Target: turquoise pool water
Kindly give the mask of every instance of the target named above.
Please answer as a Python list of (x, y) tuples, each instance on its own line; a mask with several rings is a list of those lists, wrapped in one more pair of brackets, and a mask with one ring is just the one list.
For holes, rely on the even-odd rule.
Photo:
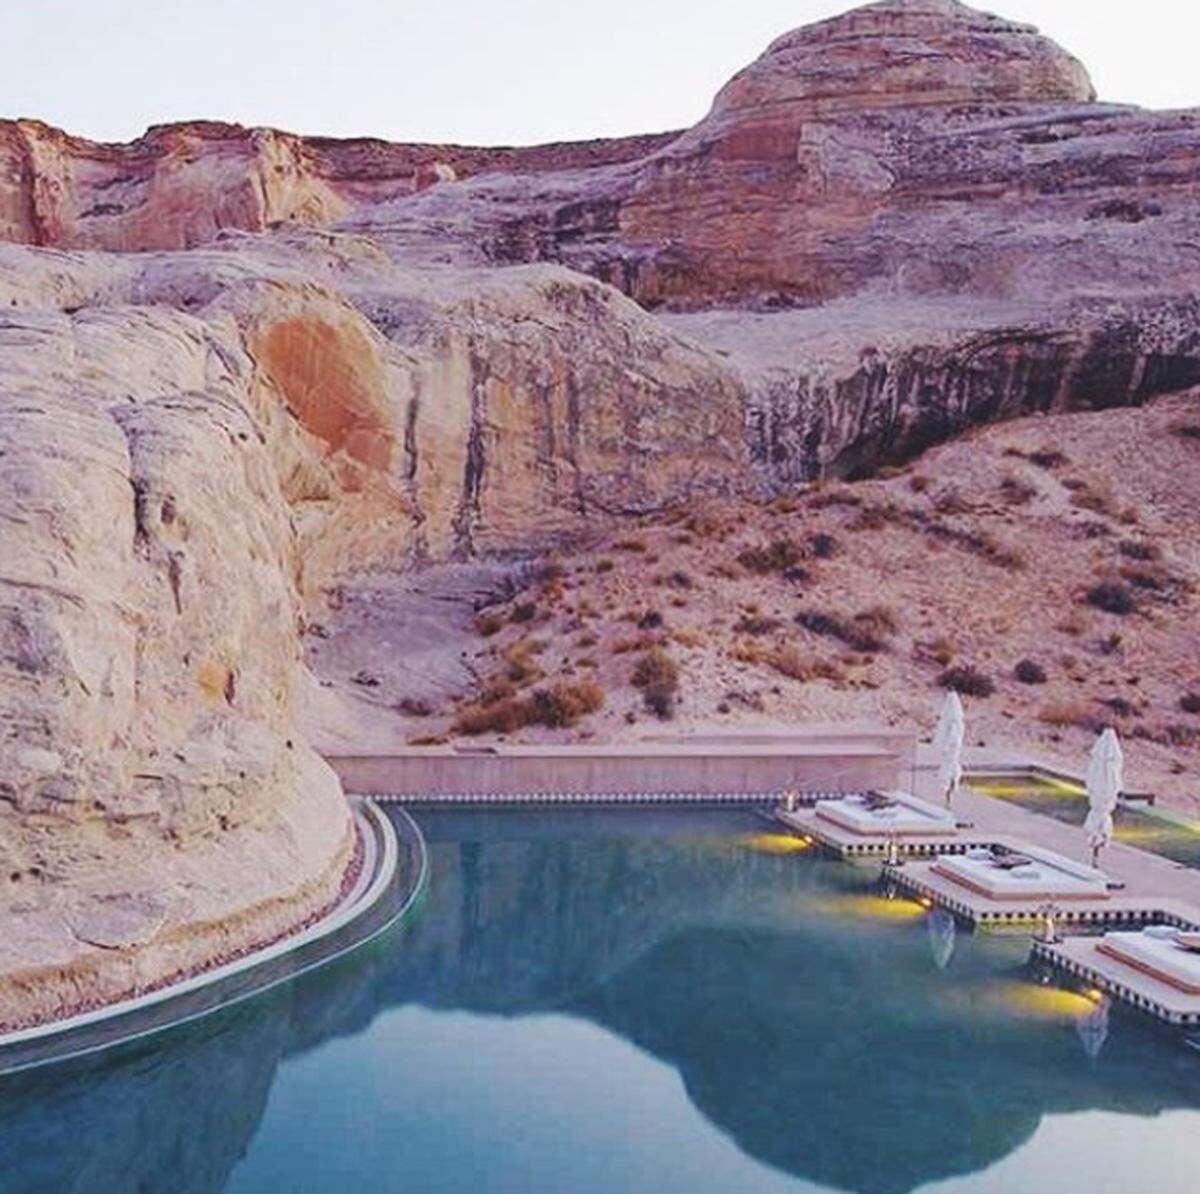
[(415, 920), (350, 958), (207, 1021), (93, 1060), (0, 1080), (0, 1190), (16, 1192), (411, 1192), (415, 1194), (587, 1194), (964, 1191), (1193, 1192), (1200, 1158), (1200, 1056), (1144, 1023), (1028, 980), (1021, 940), (966, 935), (911, 903), (880, 898), (870, 871), (794, 851), (745, 813), (566, 811), (530, 813), (418, 813), (431, 847), (431, 886)]

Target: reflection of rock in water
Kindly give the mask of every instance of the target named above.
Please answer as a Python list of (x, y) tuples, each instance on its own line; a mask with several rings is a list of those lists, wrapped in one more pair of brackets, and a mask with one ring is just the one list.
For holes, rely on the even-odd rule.
[(957, 928), (954, 915), (941, 908), (932, 909), (926, 919), (931, 951), (935, 964), (939, 970), (945, 970), (952, 959), (956, 942)]
[(1076, 1020), (1076, 1030), (1087, 1056), (1094, 1060), (1098, 1058), (1108, 1038), (1110, 1028), (1109, 1021), (1110, 1003), (1107, 996), (1098, 1002), (1093, 1012)]
[(7, 1194), (129, 1194), (203, 1194), (220, 1191), (257, 1130), (288, 1033), (287, 1015), (279, 1015), (278, 1000), (267, 999), (162, 1039), (162, 1046), (137, 1047), (118, 1055), (0, 1080), (0, 1188)]
[[(108, 1067), (0, 1085), (0, 1189), (18, 1194), (44, 1190), (216, 1192), (256, 1131), (278, 1058), (363, 1029), (380, 1011), (404, 1003), (513, 1015), (553, 1009), (591, 1019), (678, 1068), (692, 1102), (747, 1153), (792, 1174), (862, 1194), (890, 1194), (994, 1163), (1029, 1138), (1044, 1114), (1104, 1108), (1138, 1115), (1200, 1104), (1190, 1057), (1183, 1066), (1165, 1040), (1126, 1024), (1107, 1041), (1102, 1066), (1087, 1061), (1066, 1021), (1032, 1021), (996, 1011), (996, 947), (963, 936), (956, 944), (952, 981), (929, 964), (921, 917), (895, 921), (904, 904), (869, 897), (870, 873), (824, 861), (754, 852), (737, 835), (737, 818), (701, 819), (693, 836), (657, 832), (662, 822), (567, 813), (493, 818), (451, 813), (423, 818), (431, 836), (432, 886), (417, 922), (279, 994)], [(688, 826), (687, 814), (670, 814), (671, 826)]]

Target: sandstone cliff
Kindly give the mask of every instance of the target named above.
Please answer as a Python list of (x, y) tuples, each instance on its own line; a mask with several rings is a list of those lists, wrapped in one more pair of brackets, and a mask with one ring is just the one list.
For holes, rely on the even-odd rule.
[[(131, 145), (96, 145), (30, 120), (0, 122), (0, 262), (0, 1008), (0, 1024), (38, 1016), (157, 980), (279, 933), (323, 908), (340, 888), (354, 845), (338, 785), (310, 744), (312, 701), (301, 642), (339, 634), (337, 607), (368, 593), (374, 610), (340, 660), (320, 664), (335, 696), (353, 679), (345, 660), (417, 651), (408, 618), (453, 606), (454, 629), (405, 673), (436, 672), (422, 699), (444, 700), (483, 668), (460, 654), (473, 607), (492, 598), (472, 561), (512, 559), (705, 501), (747, 503), (817, 478), (865, 476), (980, 424), (1035, 413), (1133, 407), (1200, 382), (1196, 311), (1200, 113), (1153, 113), (1098, 103), (1081, 64), (1032, 30), (945, 0), (887, 0), (781, 38), (725, 88), (694, 130), (587, 144), (492, 150), (331, 140), (209, 123), (153, 128)], [(394, 577), (446, 562), (468, 570), (466, 582), (424, 582), (393, 602)], [(1190, 595), (1154, 616), (1185, 625)], [(320, 732), (345, 713), (327, 705)], [(880, 685), (907, 683), (881, 667)]]

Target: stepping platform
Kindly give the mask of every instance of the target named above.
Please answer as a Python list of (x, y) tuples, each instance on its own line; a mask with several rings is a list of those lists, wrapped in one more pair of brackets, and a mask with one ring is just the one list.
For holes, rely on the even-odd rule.
[[(949, 812), (909, 794), (898, 792), (888, 792), (877, 798), (866, 795), (853, 795), (817, 803), (814, 809), (815, 815), (821, 822), (830, 822), (859, 836), (872, 837), (894, 835), (898, 837), (953, 836), (958, 832), (957, 820)], [(887, 800), (888, 804), (880, 806), (879, 800)]]
[(868, 798), (856, 795), (818, 800), (811, 806), (790, 811), (777, 807), (771, 815), (775, 821), (803, 837), (809, 838), (842, 857), (886, 857), (893, 841), (901, 854), (909, 858), (963, 852), (974, 846), (987, 846), (996, 840), (994, 834), (979, 833), (960, 824), (954, 816), (937, 806), (906, 793), (891, 792), (886, 795), (894, 802), (890, 809), (871, 809)]
[[(1107, 892), (1095, 895), (1061, 895), (1051, 885), (1038, 883), (1035, 891), (1020, 891), (997, 899), (945, 872), (946, 856), (931, 861), (919, 860), (885, 868), (884, 875), (899, 887), (919, 898), (946, 909), (972, 924), (993, 927), (1026, 927), (1041, 922), (1045, 905), (1052, 902), (1056, 907), (1056, 919), (1060, 924), (1113, 925), (1143, 925), (1163, 920), (1163, 901), (1112, 896)], [(1036, 852), (1023, 843), (1003, 840), (994, 842), (1027, 855)], [(1035, 851), (1056, 859), (1049, 851)]]
[(936, 874), (949, 879), (972, 892), (997, 902), (1105, 900), (1109, 899), (1108, 878), (1104, 873), (1050, 851), (1027, 845), (1006, 856), (1003, 864), (991, 850), (970, 850), (964, 855), (938, 860), (933, 869)]
[(1200, 955), (1190, 955), (1184, 960), (1171, 956), (1171, 952), (1186, 954), (1172, 943), (1141, 933), (1120, 932), (1098, 937), (1075, 937), (1056, 944), (1034, 942), (1033, 957), (1166, 1023), (1194, 1027), (1200, 1024)]

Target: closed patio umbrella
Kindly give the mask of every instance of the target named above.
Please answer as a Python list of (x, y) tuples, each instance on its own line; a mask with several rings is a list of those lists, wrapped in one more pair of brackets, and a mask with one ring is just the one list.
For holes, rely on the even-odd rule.
[(948, 808), (962, 778), (962, 753), (965, 734), (965, 715), (961, 700), (957, 692), (951, 690), (947, 695), (935, 733), (934, 746), (938, 761), (938, 788)]
[(1100, 735), (1092, 750), (1087, 775), (1087, 788), (1089, 811), (1084, 827), (1092, 853), (1092, 865), (1097, 866), (1100, 851), (1111, 842), (1114, 832), (1114, 817), (1124, 780), (1124, 763), (1123, 754), (1115, 731), (1110, 727)]

